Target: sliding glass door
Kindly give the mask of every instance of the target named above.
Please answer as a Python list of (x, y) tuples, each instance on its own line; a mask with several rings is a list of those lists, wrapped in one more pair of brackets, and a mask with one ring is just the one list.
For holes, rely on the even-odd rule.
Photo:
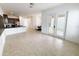
[(54, 17), (52, 16), (50, 23), (49, 30), (49, 34), (60, 38), (64, 38), (65, 36), (66, 24), (66, 15), (60, 15), (62, 14), (58, 15)]

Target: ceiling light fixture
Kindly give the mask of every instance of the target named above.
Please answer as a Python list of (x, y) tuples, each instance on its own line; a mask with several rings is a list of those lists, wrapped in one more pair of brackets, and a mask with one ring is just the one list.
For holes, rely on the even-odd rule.
[(30, 8), (32, 8), (34, 4), (35, 3), (30, 3)]

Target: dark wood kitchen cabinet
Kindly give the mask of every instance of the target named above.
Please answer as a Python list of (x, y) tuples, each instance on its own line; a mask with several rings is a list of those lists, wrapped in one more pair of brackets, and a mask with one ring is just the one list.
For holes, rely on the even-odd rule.
[(0, 29), (4, 27), (3, 17), (0, 15)]
[(3, 14), (4, 21), (5, 27), (15, 27), (21, 25), (19, 24), (20, 20), (19, 22), (19, 17), (13, 16), (9, 16), (5, 14)]

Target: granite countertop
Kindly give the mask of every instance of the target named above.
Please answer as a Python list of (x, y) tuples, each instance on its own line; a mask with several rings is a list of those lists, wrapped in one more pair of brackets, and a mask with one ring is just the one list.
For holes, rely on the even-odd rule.
[(23, 27), (25, 26), (17, 26), (15, 27), (7, 27), (4, 29), (12, 28), (16, 28)]
[(6, 29), (14, 28), (25, 27), (23, 26), (18, 26), (16, 27), (10, 27), (4, 28), (0, 28), (0, 35), (1, 35), (5, 28)]

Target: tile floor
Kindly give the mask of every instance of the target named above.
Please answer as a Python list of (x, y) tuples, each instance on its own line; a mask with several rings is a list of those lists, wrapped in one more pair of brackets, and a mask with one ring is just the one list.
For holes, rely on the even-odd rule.
[(60, 55), (65, 56), (74, 56), (72, 55), (76, 56), (74, 55), (78, 56), (79, 54), (79, 45), (75, 44), (71, 42), (56, 38), (46, 35), (40, 33), (40, 32), (33, 31), (29, 31), (27, 32), (18, 34), (7, 36), (5, 46), (4, 47), (3, 56), (62, 56)]

